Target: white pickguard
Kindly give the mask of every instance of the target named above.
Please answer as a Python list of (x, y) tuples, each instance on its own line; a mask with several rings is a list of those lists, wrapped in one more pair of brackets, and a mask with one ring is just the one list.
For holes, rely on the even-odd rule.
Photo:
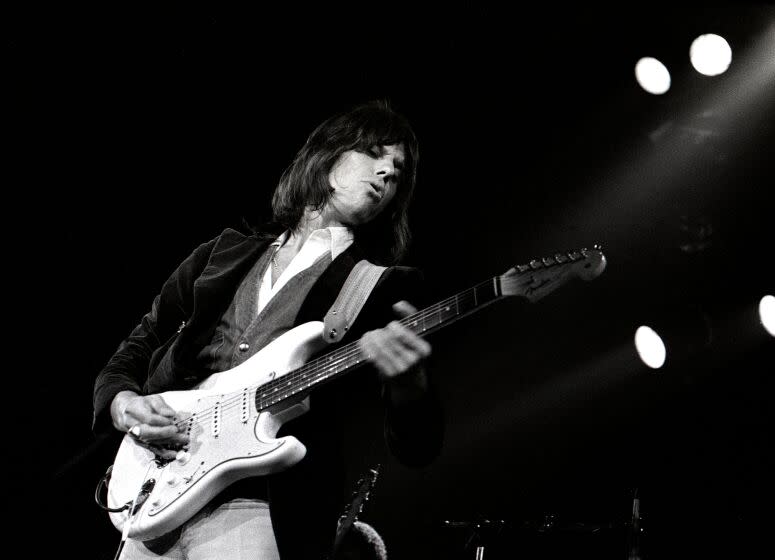
[[(126, 434), (116, 456), (108, 489), (108, 506), (115, 509), (135, 500), (145, 483), (153, 479), (153, 489), (131, 519), (128, 536), (140, 540), (146, 540), (166, 534), (187, 520), (228, 485), (243, 478), (268, 474), (286, 469), (300, 461), (307, 451), (304, 445), (292, 436), (274, 438), (282, 424), (308, 411), (308, 399), (280, 403), (281, 408), (258, 412), (255, 403), (256, 388), (301, 366), (316, 352), (327, 345), (322, 336), (323, 322), (310, 322), (299, 326), (279, 337), (242, 364), (230, 370), (212, 375), (192, 390), (161, 393), (166, 403), (175, 410), (180, 418), (188, 418), (190, 441), (188, 452), (180, 452), (177, 459), (162, 466), (156, 462), (154, 454)], [(129, 517), (129, 508), (121, 512), (110, 514), (111, 522), (122, 531)]]

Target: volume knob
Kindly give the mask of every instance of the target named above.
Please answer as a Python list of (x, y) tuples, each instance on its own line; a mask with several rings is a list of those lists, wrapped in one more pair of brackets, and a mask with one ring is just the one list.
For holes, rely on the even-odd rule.
[(176, 455), (175, 461), (180, 465), (184, 465), (190, 461), (191, 457), (190, 453), (184, 450), (180, 450)]

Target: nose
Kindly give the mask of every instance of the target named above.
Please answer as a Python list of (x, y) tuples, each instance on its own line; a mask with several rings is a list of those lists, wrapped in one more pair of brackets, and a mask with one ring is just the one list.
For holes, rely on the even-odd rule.
[(376, 170), (376, 174), (385, 181), (391, 177), (395, 174), (395, 167), (393, 163), (392, 158), (388, 157), (384, 157), (377, 160), (375, 166)]

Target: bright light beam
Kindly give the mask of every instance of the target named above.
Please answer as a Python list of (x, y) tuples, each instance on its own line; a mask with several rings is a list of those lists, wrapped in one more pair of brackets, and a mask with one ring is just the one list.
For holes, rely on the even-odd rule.
[(659, 95), (663, 94), (669, 90), (671, 83), (670, 73), (663, 63), (652, 57), (643, 57), (635, 64), (635, 74), (638, 84), (646, 91), (652, 94)]
[(634, 338), (635, 347), (640, 358), (647, 366), (653, 369), (659, 369), (664, 365), (666, 358), (666, 347), (660, 336), (651, 328), (647, 326), (640, 326), (636, 331)]
[(770, 335), (775, 336), (775, 297), (771, 295), (765, 295), (761, 300), (759, 304), (759, 317), (761, 322), (765, 329)]
[(696, 38), (692, 43), (689, 50), (690, 60), (693, 67), (700, 73), (707, 76), (714, 76), (719, 75), (726, 71), (730, 65), (732, 57), (732, 53), (729, 43), (722, 37), (715, 34), (705, 34)]

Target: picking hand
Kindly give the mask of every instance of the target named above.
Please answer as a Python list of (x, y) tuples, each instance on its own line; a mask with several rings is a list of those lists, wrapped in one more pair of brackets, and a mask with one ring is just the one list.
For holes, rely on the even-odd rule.
[(124, 391), (117, 394), (112, 403), (111, 410), (114, 425), (117, 429), (128, 433), (139, 442), (163, 458), (170, 459), (175, 457), (176, 451), (169, 448), (187, 445), (189, 441), (184, 424), (178, 424), (175, 411), (169, 407), (160, 395), (150, 395), (142, 396), (130, 391)]

